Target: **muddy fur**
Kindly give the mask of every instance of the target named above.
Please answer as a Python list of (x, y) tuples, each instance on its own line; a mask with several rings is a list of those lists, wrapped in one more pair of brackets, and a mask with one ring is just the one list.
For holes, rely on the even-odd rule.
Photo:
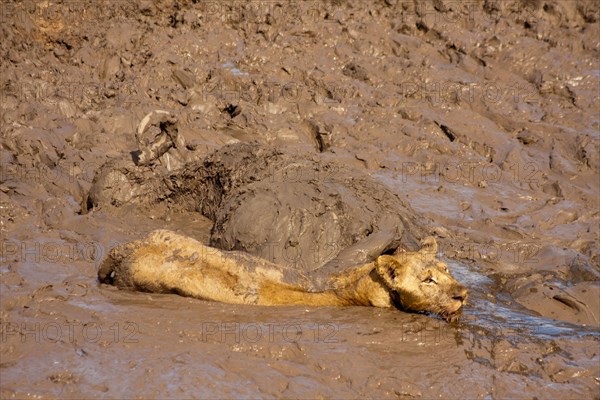
[(226, 252), (206, 246), (191, 238), (166, 230), (157, 230), (150, 233), (146, 238), (119, 246), (112, 250), (99, 269), (99, 281), (123, 288), (159, 293), (175, 293), (196, 298), (233, 304), (278, 305), (395, 307), (408, 311), (434, 313), (449, 321), (457, 318), (467, 298), (467, 290), (451, 276), (445, 264), (436, 258), (437, 244), (432, 236), (423, 240), (421, 250), (414, 252), (398, 251), (393, 255), (381, 255), (373, 262), (351, 267), (339, 274), (330, 276), (327, 290), (314, 291), (309, 276), (290, 268), (273, 264), (259, 258), (238, 252)]

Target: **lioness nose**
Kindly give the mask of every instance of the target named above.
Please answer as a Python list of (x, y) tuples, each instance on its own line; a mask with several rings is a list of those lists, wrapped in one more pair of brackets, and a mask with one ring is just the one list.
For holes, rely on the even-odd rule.
[(463, 302), (465, 301), (468, 295), (467, 289), (465, 288), (461, 288), (457, 290), (452, 298), (455, 300)]

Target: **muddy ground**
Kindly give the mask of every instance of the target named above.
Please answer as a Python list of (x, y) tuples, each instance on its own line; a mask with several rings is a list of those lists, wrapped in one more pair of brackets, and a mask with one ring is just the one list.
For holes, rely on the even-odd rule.
[[(1, 150), (0, 203), (1, 260), (0, 275), (0, 398), (483, 398), (600, 398), (600, 229), (599, 8), (595, 1), (524, 0), (520, 1), (249, 1), (63, 1), (0, 2)], [(176, 114), (189, 151), (201, 158), (228, 143), (256, 141), (289, 151), (308, 152), (369, 174), (405, 200), (423, 220), (430, 220), (454, 275), (471, 290), (463, 320), (453, 325), (428, 316), (371, 308), (245, 307), (211, 303), (175, 296), (125, 292), (97, 284), (97, 266), (110, 248), (160, 227), (180, 231), (209, 243), (212, 221), (196, 212), (165, 207), (104, 207), (88, 210), (88, 194), (97, 171), (110, 159), (129, 164), (137, 148), (135, 129), (144, 115), (157, 108)], [(257, 211), (256, 219), (268, 218), (269, 209)]]

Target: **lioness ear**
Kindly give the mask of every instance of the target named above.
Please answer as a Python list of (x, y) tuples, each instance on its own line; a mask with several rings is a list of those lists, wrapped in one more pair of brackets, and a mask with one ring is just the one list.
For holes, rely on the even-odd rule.
[(429, 258), (433, 258), (437, 255), (438, 251), (438, 245), (436, 240), (433, 236), (429, 236), (424, 238), (421, 242), (421, 249), (419, 250), (421, 254), (426, 256)]
[(396, 278), (397, 272), (401, 265), (393, 256), (385, 255), (381, 255), (375, 262), (376, 268), (376, 272), (387, 285), (391, 287), (395, 278)]
[(396, 256), (401, 256), (406, 254), (408, 252), (405, 249), (399, 246), (394, 252), (393, 255)]

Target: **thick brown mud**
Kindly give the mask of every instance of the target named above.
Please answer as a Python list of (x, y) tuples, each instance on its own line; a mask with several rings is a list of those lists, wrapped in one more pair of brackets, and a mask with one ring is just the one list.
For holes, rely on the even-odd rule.
[[(600, 146), (598, 96), (600, 85), (600, 10), (595, 1), (382, 1), (119, 2), (0, 2), (1, 149), (0, 204), (0, 398), (17, 398), (600, 398)], [(400, 243), (412, 244), (402, 233), (436, 235), (454, 276), (471, 291), (463, 318), (453, 325), (429, 316), (375, 308), (248, 307), (205, 302), (176, 296), (129, 292), (98, 284), (97, 267), (114, 245), (137, 239), (156, 228), (173, 229), (214, 245), (259, 253), (258, 243), (276, 241), (269, 229), (281, 193), (301, 193), (304, 184), (311, 197), (305, 215), (323, 223), (323, 241), (355, 250), (356, 257)], [(293, 174), (285, 173), (290, 158), (257, 180), (213, 156), (235, 144), (259, 143), (279, 154), (295, 154)], [(140, 121), (152, 110), (166, 110), (176, 119), (179, 136), (156, 162), (146, 162), (148, 154), (136, 152), (158, 131), (135, 132)], [(355, 205), (336, 209), (325, 193), (316, 194), (324, 181), (363, 190)], [(230, 186), (198, 180), (195, 192), (177, 199), (169, 197), (183, 172), (229, 179)], [(93, 192), (93, 181), (108, 161), (116, 173), (106, 178), (104, 187), (131, 182), (138, 191)], [(339, 233), (312, 205), (321, 201), (347, 221)], [(300, 232), (285, 243), (305, 248), (312, 233)], [(317, 266), (335, 259), (337, 251), (320, 258), (309, 257)], [(398, 209), (400, 214), (382, 219), (381, 210)], [(275, 261), (290, 262), (282, 251), (274, 252)], [(221, 197), (198, 201), (197, 193)], [(363, 242), (376, 233), (385, 239)]]

